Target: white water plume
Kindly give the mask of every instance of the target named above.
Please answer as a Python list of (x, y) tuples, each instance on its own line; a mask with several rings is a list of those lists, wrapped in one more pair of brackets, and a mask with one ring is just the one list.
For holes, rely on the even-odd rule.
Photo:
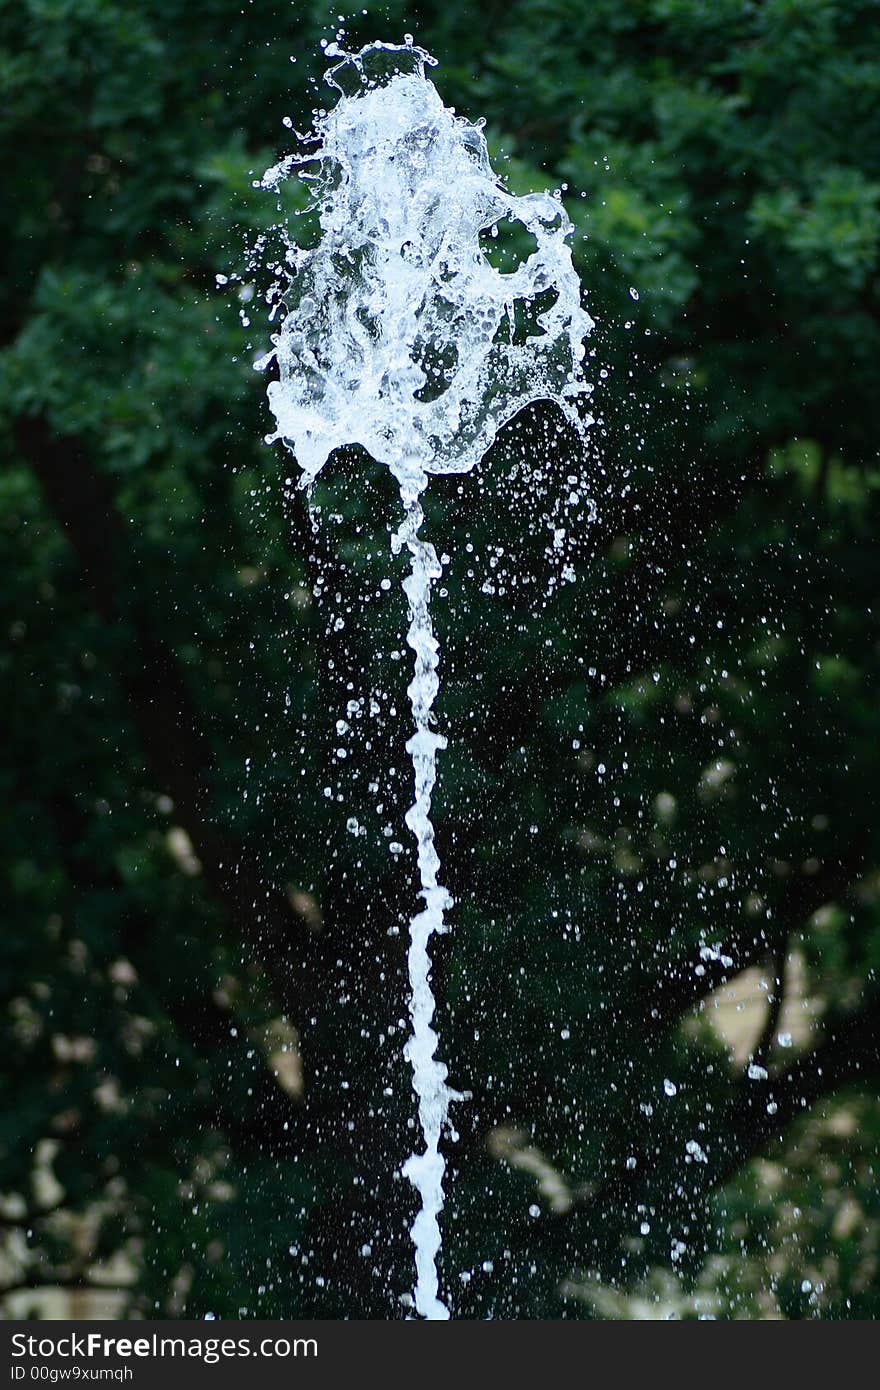
[[(552, 400), (579, 432), (588, 423), (579, 404), (590, 388), (582, 377), (583, 340), (593, 323), (583, 308), (567, 241), (572, 227), (559, 197), (553, 193), (511, 194), (491, 168), (483, 130), (447, 109), (425, 72), (435, 61), (408, 39), (404, 45), (373, 43), (354, 55), (329, 46), (328, 55), (339, 60), (326, 76), (338, 99), (330, 112), (318, 112), (307, 152), (289, 156), (264, 175), (263, 186), (275, 188), (294, 173), (311, 182), (321, 235), (311, 250), (289, 243), (283, 322), (272, 343), (279, 376), (267, 389), (277, 432), (298, 460), (304, 486), (312, 483), (335, 448), (356, 443), (391, 470), (400, 489), (404, 517), (391, 542), (395, 553), (408, 549), (412, 568), (404, 583), (415, 672), (408, 688), (415, 730), (407, 745), (414, 771), (415, 796), (405, 820), (415, 839), (423, 909), (411, 920), (408, 960), (412, 1033), (407, 1045), (424, 1146), (403, 1165), (421, 1201), (412, 1229), (417, 1275), (414, 1298), (417, 1314), (432, 1320), (450, 1316), (439, 1294), (437, 1266), (445, 1164), (439, 1145), (452, 1097), (445, 1066), (438, 1060), (429, 948), (432, 935), (443, 932), (451, 898), (442, 885), (430, 811), (439, 751), (447, 741), (434, 729), (439, 653), (430, 615), (431, 588), (442, 571), (434, 547), (420, 536), (423, 494), (432, 473), (469, 472), (483, 456), (502, 426), (530, 402)], [(496, 264), (506, 244), (517, 258), (509, 269)]]

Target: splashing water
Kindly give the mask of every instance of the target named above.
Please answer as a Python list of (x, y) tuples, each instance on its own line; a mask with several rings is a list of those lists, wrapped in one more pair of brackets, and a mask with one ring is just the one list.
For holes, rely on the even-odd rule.
[[(582, 377), (583, 340), (593, 323), (583, 308), (567, 242), (571, 226), (559, 197), (549, 193), (512, 196), (492, 170), (482, 129), (447, 110), (425, 71), (435, 61), (408, 38), (404, 45), (373, 43), (354, 55), (329, 45), (327, 54), (339, 60), (325, 77), (339, 97), (330, 113), (317, 113), (310, 152), (289, 156), (264, 175), (262, 186), (276, 190), (295, 171), (312, 182), (321, 235), (313, 250), (288, 244), (284, 318), (265, 365), (274, 357), (280, 377), (267, 388), (277, 432), (295, 455), (308, 487), (336, 447), (357, 443), (390, 469), (399, 486), (404, 517), (391, 542), (395, 554), (408, 550), (412, 567), (403, 585), (409, 609), (408, 643), (414, 653), (414, 674), (408, 689), (415, 731), (408, 742), (416, 791), (405, 821), (415, 838), (423, 909), (411, 920), (408, 959), (412, 1032), (407, 1046), (424, 1145), (403, 1166), (421, 1201), (411, 1232), (416, 1262), (415, 1308), (426, 1319), (449, 1318), (439, 1294), (437, 1268), (445, 1166), (439, 1143), (454, 1092), (446, 1085), (447, 1068), (438, 1060), (429, 948), (432, 936), (447, 931), (444, 915), (453, 902), (441, 883), (431, 812), (438, 753), (447, 742), (434, 728), (439, 652), (430, 614), (431, 588), (442, 572), (434, 547), (421, 537), (422, 499), (430, 473), (468, 472), (481, 459), (502, 426), (531, 401), (552, 400), (579, 432), (590, 422), (578, 405), (590, 388)], [(505, 273), (489, 258), (501, 227), (526, 248), (523, 258)]]

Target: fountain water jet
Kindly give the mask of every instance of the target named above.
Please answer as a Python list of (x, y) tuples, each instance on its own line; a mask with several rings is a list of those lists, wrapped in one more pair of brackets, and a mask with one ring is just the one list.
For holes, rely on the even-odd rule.
[[(331, 111), (317, 113), (309, 150), (286, 158), (263, 176), (262, 185), (275, 190), (294, 173), (312, 182), (321, 235), (314, 249), (302, 249), (288, 240), (284, 320), (261, 367), (275, 359), (279, 376), (267, 389), (279, 439), (292, 449), (308, 487), (337, 447), (357, 443), (392, 471), (400, 490), (404, 518), (391, 540), (395, 554), (408, 549), (412, 567), (403, 585), (409, 609), (408, 643), (414, 653), (414, 674), (408, 689), (415, 730), (407, 745), (414, 771), (415, 796), (405, 820), (415, 839), (423, 908), (411, 920), (408, 960), (412, 1033), (405, 1052), (411, 1065), (424, 1147), (403, 1166), (421, 1203), (411, 1230), (416, 1260), (415, 1308), (426, 1319), (449, 1318), (439, 1294), (437, 1268), (445, 1166), (439, 1143), (452, 1098), (446, 1067), (438, 1060), (429, 951), (432, 936), (447, 930), (443, 915), (453, 902), (442, 885), (430, 811), (439, 751), (447, 742), (433, 727), (440, 655), (430, 616), (431, 587), (442, 571), (433, 545), (421, 538), (422, 498), (430, 474), (468, 472), (481, 459), (503, 425), (531, 401), (553, 401), (579, 432), (590, 422), (580, 407), (590, 388), (582, 376), (583, 340), (593, 323), (584, 311), (567, 241), (572, 228), (559, 197), (546, 192), (514, 197), (492, 170), (482, 129), (447, 109), (425, 72), (435, 61), (408, 38), (404, 45), (374, 43), (351, 55), (330, 44), (326, 55), (339, 60), (325, 76), (339, 98)], [(491, 262), (492, 241), (502, 227), (531, 246), (506, 273)]]

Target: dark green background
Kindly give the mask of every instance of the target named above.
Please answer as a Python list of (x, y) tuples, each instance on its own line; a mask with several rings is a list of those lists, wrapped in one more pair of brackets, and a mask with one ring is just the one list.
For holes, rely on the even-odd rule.
[[(878, 736), (880, 8), (873, 0), (447, 0), (442, 6), (392, 5), (349, 21), (349, 43), (413, 34), (438, 57), (443, 99), (487, 121), (492, 151), (516, 191), (566, 182), (576, 263), (598, 326), (590, 342), (598, 418), (585, 459), (541, 409), (518, 420), (474, 476), (432, 482), (425, 532), (451, 560), (434, 611), (444, 650), (439, 719), (448, 736), (435, 812), (455, 931), (435, 948), (442, 1053), (460, 1090), (444, 1220), (443, 1283), (458, 1317), (692, 1316), (874, 1317), (878, 1311)], [(366, 458), (339, 458), (319, 490), (320, 527), (313, 529), (289, 459), (261, 442), (270, 422), (252, 360), (267, 344), (265, 313), (214, 278), (243, 268), (242, 244), (273, 224), (275, 202), (251, 183), (309, 120), (337, 6), (215, 0), (4, 0), (0, 8), (0, 137), (4, 178), (0, 304), (3, 895), (0, 1270), (10, 1310), (27, 1311), (32, 1288), (122, 1284), (120, 1308), (153, 1316), (404, 1317), (413, 1195), (396, 1170), (413, 1143), (402, 958), (415, 877), (402, 817), (408, 803), (405, 611), (387, 541), (396, 506), (389, 480)], [(745, 1056), (723, 1040), (714, 991), (755, 967), (767, 999)], [(577, 583), (558, 585), (545, 516), (585, 468), (598, 520), (570, 511)], [(806, 996), (813, 1020), (785, 1047), (777, 1034)]]

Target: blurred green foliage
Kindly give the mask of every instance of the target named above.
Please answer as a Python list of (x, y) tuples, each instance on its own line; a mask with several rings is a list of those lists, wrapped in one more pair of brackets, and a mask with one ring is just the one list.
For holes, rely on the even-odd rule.
[[(587, 459), (542, 410), (516, 421), (475, 476), (432, 483), (427, 530), (448, 561), (435, 612), (444, 655), (439, 719), (448, 737), (435, 814), (455, 926), (435, 951), (442, 1045), (454, 1085), (471, 1092), (450, 1143), (442, 1280), (459, 1317), (878, 1316), (878, 972), (877, 685), (880, 140), (880, 11), (868, 0), (529, 0), (393, 4), (347, 21), (349, 44), (412, 33), (441, 60), (437, 80), (446, 102), (486, 119), (498, 165), (517, 189), (563, 183), (589, 309), (597, 418)], [(0, 1167), (7, 1307), (39, 1308), (39, 1288), (122, 1284), (122, 1306), (154, 1316), (405, 1316), (412, 1194), (396, 1172), (412, 1145), (403, 952), (414, 870), (401, 819), (408, 804), (405, 614), (388, 542), (396, 505), (388, 480), (366, 458), (341, 457), (317, 493), (314, 526), (284, 455), (265, 446), (264, 380), (251, 370), (270, 330), (241, 248), (271, 231), (278, 210), (253, 184), (321, 100), (319, 39), (333, 37), (338, 6), (193, 0), (7, 0), (0, 10), (0, 141), (4, 172), (0, 341), (3, 786), (2, 1104)], [(566, 529), (562, 573), (552, 528)]]

